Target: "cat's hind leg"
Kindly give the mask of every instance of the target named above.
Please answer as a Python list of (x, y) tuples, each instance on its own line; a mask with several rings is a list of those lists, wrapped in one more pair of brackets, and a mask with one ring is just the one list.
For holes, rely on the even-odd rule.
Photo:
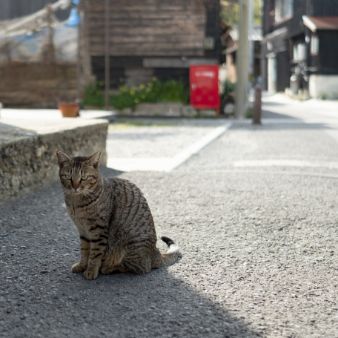
[(119, 267), (125, 255), (125, 251), (117, 248), (113, 250), (104, 258), (100, 271), (103, 274), (110, 274), (116, 271), (119, 271)]
[(122, 262), (119, 267), (119, 271), (124, 272), (130, 272), (138, 274), (142, 274), (150, 272), (152, 268), (152, 261), (150, 255), (134, 255), (132, 256), (126, 257)]

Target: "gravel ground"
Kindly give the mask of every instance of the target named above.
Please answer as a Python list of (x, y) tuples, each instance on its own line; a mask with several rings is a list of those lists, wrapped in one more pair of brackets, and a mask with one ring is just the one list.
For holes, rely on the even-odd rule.
[(143, 119), (121, 120), (114, 124), (110, 124), (107, 142), (108, 158), (146, 158), (173, 157), (181, 150), (200, 139), (213, 129), (223, 124), (223, 120), (202, 119), (196, 120), (158, 119), (153, 118)]
[[(5, 337), (260, 337), (338, 337), (338, 306), (337, 302), (338, 274), (337, 262), (338, 232), (338, 215), (337, 198), (338, 176), (333, 169), (325, 166), (326, 161), (338, 161), (336, 140), (320, 129), (297, 127), (267, 125), (260, 129), (243, 126), (235, 126), (189, 161), (171, 173), (130, 173), (121, 175), (139, 185), (147, 197), (157, 225), (158, 235), (167, 235), (176, 240), (182, 249), (183, 257), (180, 262), (166, 269), (160, 269), (143, 276), (124, 274), (101, 276), (92, 283), (70, 272), (70, 267), (79, 255), (77, 235), (63, 206), (61, 190), (57, 184), (0, 206), (1, 256), (0, 336)], [(262, 167), (262, 161), (272, 160), (317, 160), (323, 165), (319, 168), (282, 166)], [(257, 164), (239, 168), (234, 163), (244, 160)]]

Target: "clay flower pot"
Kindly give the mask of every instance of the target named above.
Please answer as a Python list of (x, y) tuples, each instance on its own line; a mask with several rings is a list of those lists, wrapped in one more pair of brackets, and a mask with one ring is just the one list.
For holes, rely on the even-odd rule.
[(58, 107), (58, 108), (61, 112), (63, 117), (79, 117), (79, 115), (80, 107), (78, 103), (74, 102), (59, 102)]

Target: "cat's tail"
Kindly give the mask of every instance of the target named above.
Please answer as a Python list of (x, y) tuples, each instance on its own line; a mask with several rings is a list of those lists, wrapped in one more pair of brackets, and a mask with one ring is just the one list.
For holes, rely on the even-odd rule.
[(172, 239), (168, 238), (169, 237), (162, 236), (161, 239), (163, 241), (167, 244), (169, 248), (167, 252), (163, 254), (161, 254), (161, 266), (169, 266), (173, 264), (180, 259), (182, 255), (181, 255), (179, 247), (175, 243)]

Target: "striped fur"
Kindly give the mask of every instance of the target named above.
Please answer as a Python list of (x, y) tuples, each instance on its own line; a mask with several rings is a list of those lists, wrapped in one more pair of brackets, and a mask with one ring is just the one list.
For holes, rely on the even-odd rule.
[(170, 265), (176, 262), (180, 255), (178, 248), (172, 240), (166, 237), (161, 238), (168, 245), (169, 249), (167, 253), (161, 254), (156, 245), (156, 233), (152, 215), (147, 202), (139, 188), (127, 180), (116, 178), (105, 179), (101, 177), (98, 167), (99, 163), (100, 153), (96, 153), (89, 157), (76, 157), (72, 158), (63, 152), (57, 152), (60, 170), (59, 175), (63, 188), (67, 209), (78, 230), (80, 238), (81, 258), (79, 262), (73, 265), (72, 272), (83, 272), (85, 279), (96, 279), (99, 273), (108, 274), (115, 271), (124, 272), (132, 272), (140, 274), (148, 272), (153, 268)]

